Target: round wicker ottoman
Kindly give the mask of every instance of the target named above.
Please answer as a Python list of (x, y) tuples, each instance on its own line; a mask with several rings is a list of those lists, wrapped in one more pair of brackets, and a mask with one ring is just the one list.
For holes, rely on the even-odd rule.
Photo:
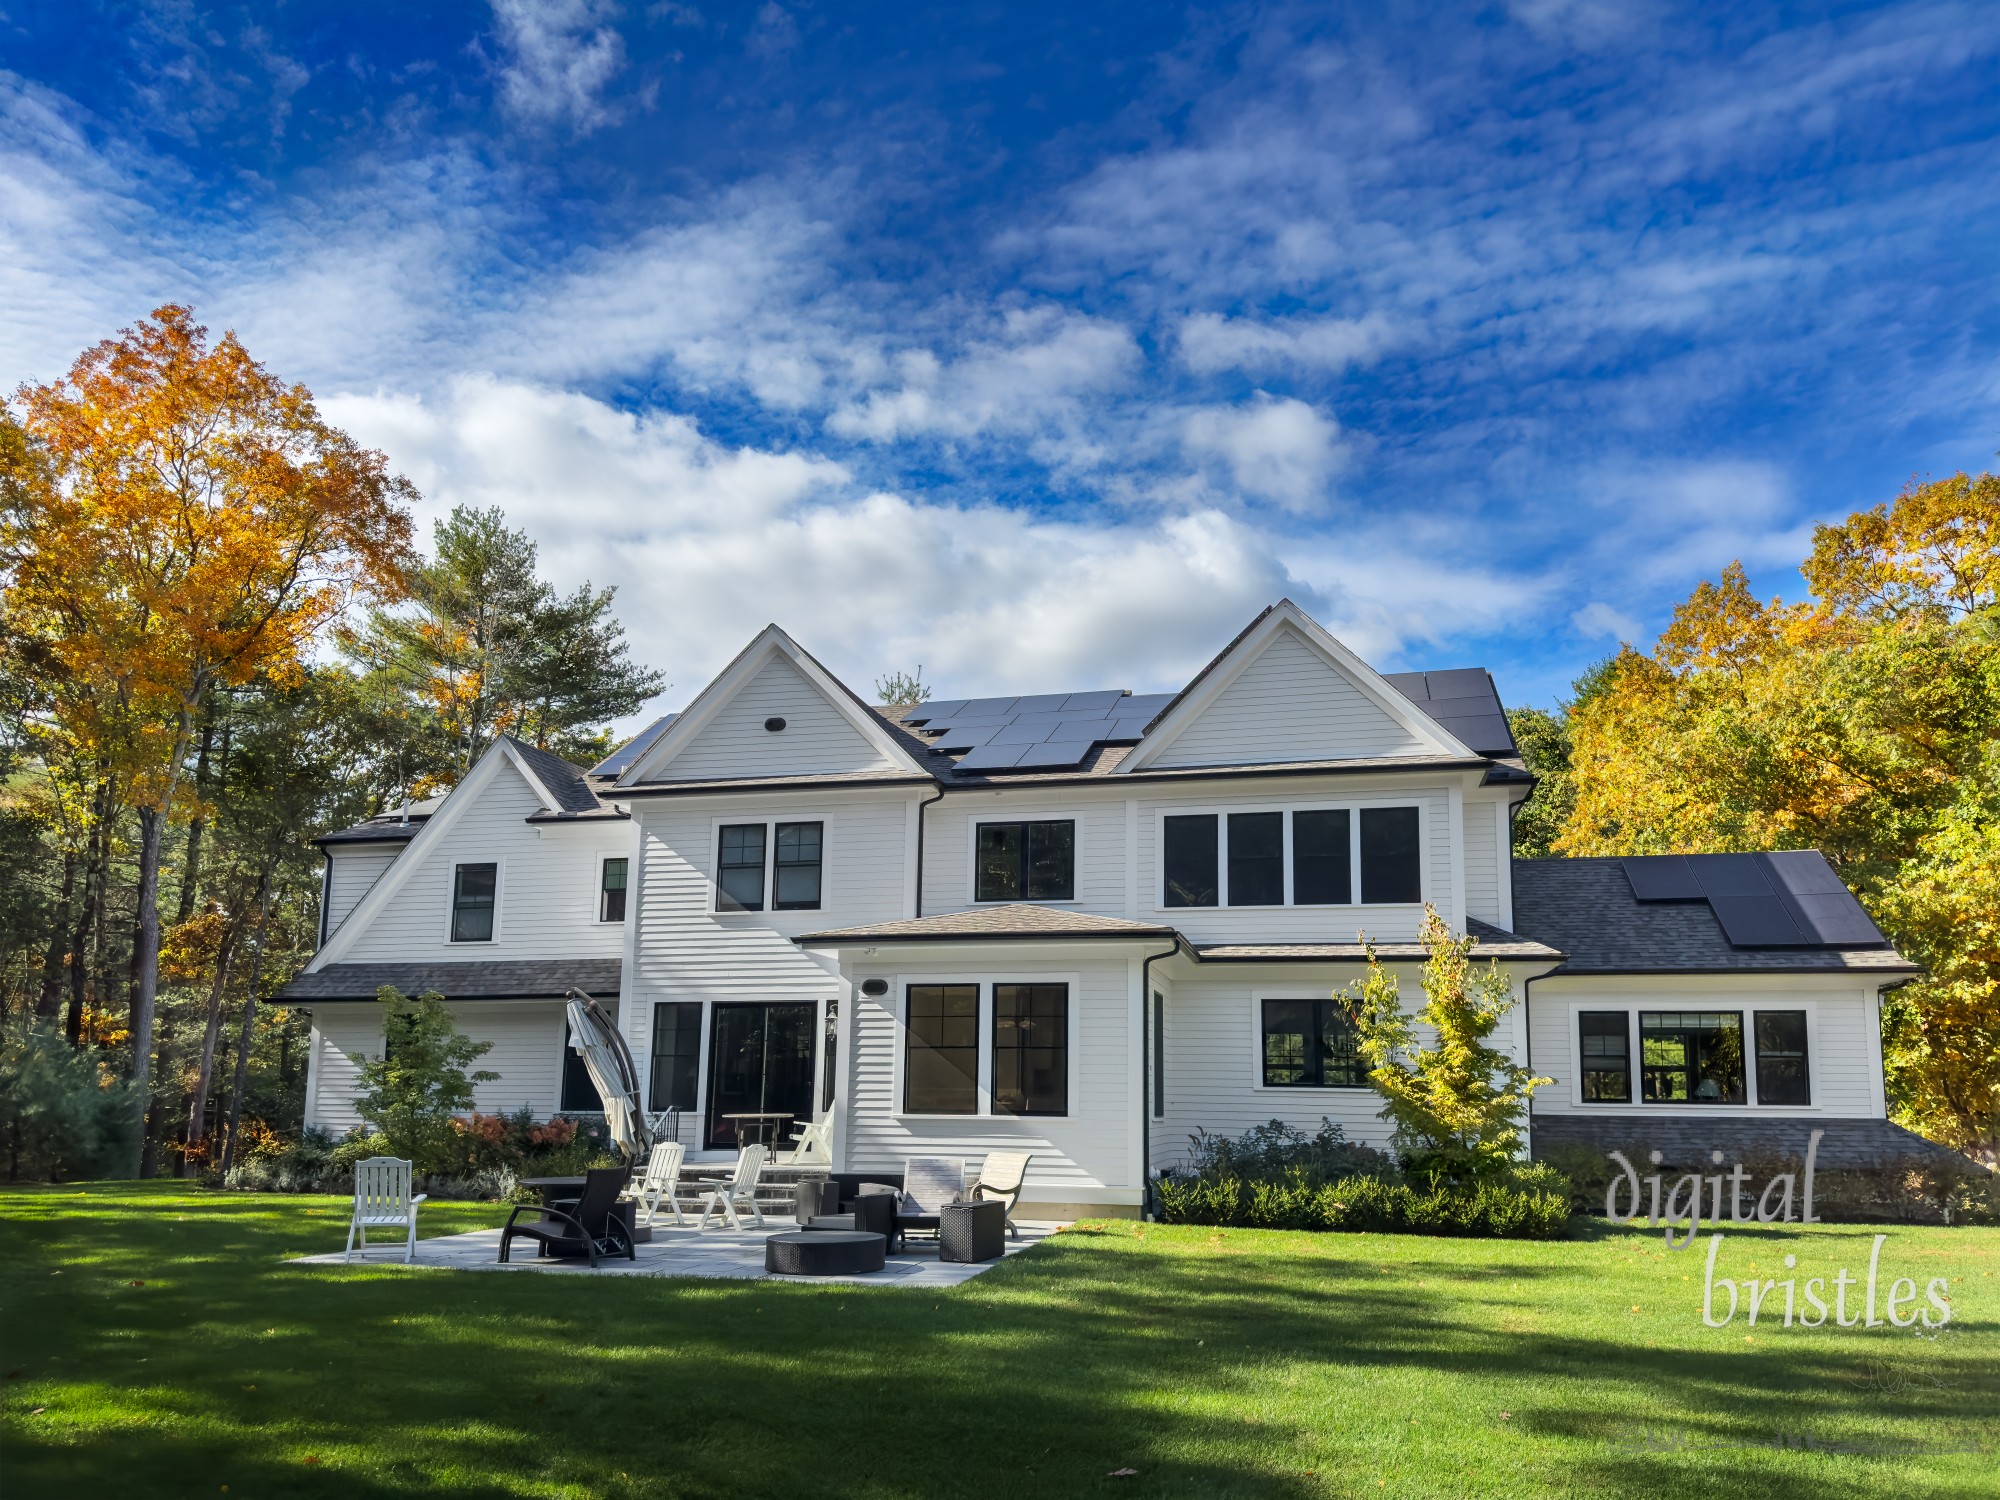
[(766, 1240), (765, 1269), (772, 1274), (805, 1276), (862, 1274), (883, 1270), (885, 1263), (886, 1239), (882, 1234), (859, 1231), (797, 1231), (773, 1235)]

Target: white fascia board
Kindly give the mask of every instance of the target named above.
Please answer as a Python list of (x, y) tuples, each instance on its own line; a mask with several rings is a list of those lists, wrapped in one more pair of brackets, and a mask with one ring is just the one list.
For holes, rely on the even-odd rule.
[(707, 685), (650, 748), (620, 775), (614, 786), (627, 787), (645, 782), (682, 752), (747, 685), (773, 657), (782, 656), (805, 677), (820, 693), (878, 752), (900, 767), (920, 774), (925, 771), (892, 736), (878, 718), (861, 706), (851, 691), (794, 642), (782, 628), (771, 623)]
[[(498, 775), (498, 767), (507, 763), (527, 774), (520, 758), (502, 738), (482, 756), (465, 779), (446, 796), (441, 806), (421, 826), (387, 869), (383, 872), (337, 930), (307, 964), (303, 972), (314, 973), (339, 960), (405, 886), (429, 849), (443, 839)], [(539, 782), (530, 775), (529, 782), (552, 808)]]
[(1281, 601), (1195, 691), (1173, 708), (1167, 721), (1156, 727), (1110, 774), (1116, 775), (1146, 768), (1193, 723), (1248, 669), (1281, 630), (1291, 629), (1329, 664), (1349, 678), (1361, 693), (1414, 736), (1440, 753), (1466, 759), (1483, 759), (1397, 691), (1375, 669), (1289, 600)]

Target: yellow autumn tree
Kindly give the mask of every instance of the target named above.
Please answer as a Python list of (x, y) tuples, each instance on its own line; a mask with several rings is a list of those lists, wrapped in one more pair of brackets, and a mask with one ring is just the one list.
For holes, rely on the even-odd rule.
[(2000, 956), (1991, 899), (2000, 882), (2000, 475), (1958, 476), (1911, 486), (1893, 501), (1819, 528), (1803, 570), (1810, 596), (1796, 603), (1756, 598), (1739, 563), (1690, 594), (1650, 655), (1627, 649), (1610, 664), (1607, 684), (1571, 715), (1573, 807), (1553, 847), (1574, 856), (1818, 847), (1857, 890), (1882, 927), (1928, 973), (1885, 1001), (1885, 1059), (1898, 1120), (1990, 1161), (2000, 1152)]
[(409, 549), (411, 485), (388, 470), (386, 459), (324, 421), (305, 387), (285, 384), (251, 358), (232, 332), (212, 345), (188, 308), (169, 305), (81, 355), (61, 380), (18, 388), (12, 408), (36, 458), (9, 473), (0, 537), (8, 625), (65, 689), (55, 696), (67, 732), (127, 782), (140, 825), (136, 978), (131, 1006), (132, 1068), (142, 1111), (149, 1096), (160, 951), (158, 892), (163, 827), (176, 805), (203, 704), (217, 685), (295, 681), (315, 638), (360, 594), (394, 593)]

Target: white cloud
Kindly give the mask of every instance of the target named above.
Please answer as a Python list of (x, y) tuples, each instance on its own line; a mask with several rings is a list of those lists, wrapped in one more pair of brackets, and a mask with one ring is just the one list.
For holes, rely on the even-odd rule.
[(546, 125), (567, 121), (578, 133), (587, 133), (612, 118), (600, 95), (625, 63), (623, 42), (612, 24), (618, 8), (607, 0), (491, 0), (508, 60), (500, 74), (500, 100), (507, 110), (522, 121)]
[(1630, 616), (1601, 601), (1591, 601), (1571, 614), (1571, 623), (1580, 634), (1593, 639), (1607, 637), (1622, 644), (1640, 643), (1644, 628)]
[(1329, 483), (1344, 461), (1337, 422), (1297, 398), (1276, 398), (1260, 393), (1250, 404), (1234, 407), (1205, 407), (1190, 413), (1183, 424), (1183, 447), (1191, 458), (1219, 463), (1235, 488), (1251, 498), (1267, 500), (1299, 513), (1318, 511), (1326, 499)]
[(1274, 369), (1333, 371), (1366, 362), (1392, 342), (1394, 329), (1388, 319), (1372, 313), (1360, 318), (1296, 318), (1261, 322), (1209, 313), (1190, 316), (1181, 325), (1177, 345), (1183, 365), (1197, 374), (1208, 374), (1228, 370), (1259, 372)]

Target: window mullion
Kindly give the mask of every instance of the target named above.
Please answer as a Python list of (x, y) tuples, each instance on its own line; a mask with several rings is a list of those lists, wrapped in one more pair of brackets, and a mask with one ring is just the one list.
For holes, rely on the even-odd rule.
[(1282, 905), (1291, 906), (1295, 904), (1293, 869), (1293, 813), (1284, 810), (1281, 814), (1281, 877)]

